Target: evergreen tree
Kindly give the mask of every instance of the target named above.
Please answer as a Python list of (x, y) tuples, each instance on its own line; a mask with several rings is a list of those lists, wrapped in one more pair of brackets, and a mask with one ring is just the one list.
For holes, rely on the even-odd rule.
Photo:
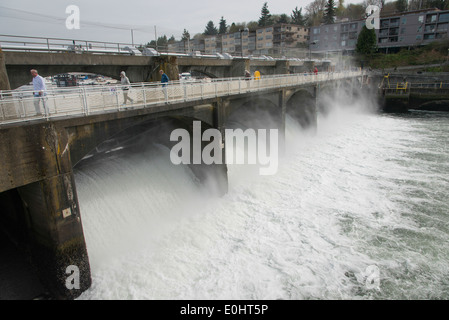
[(267, 2), (265, 2), (261, 10), (261, 15), (258, 22), (259, 26), (262, 27), (267, 26), (272, 24), (272, 18), (270, 12), (268, 8)]
[(190, 39), (190, 33), (185, 29), (184, 29), (181, 40), (184, 41), (188, 41), (186, 40)]
[(396, 7), (397, 11), (402, 12), (408, 11), (407, 10), (408, 4), (407, 0), (397, 0), (396, 3)]
[(222, 15), (220, 22), (219, 23), (219, 27), (218, 34), (225, 34), (227, 31), (227, 26), (226, 21), (223, 17)]
[(374, 53), (377, 49), (377, 38), (374, 29), (369, 29), (364, 25), (358, 37), (356, 47), (356, 52), (360, 54), (370, 54)]
[(209, 21), (206, 26), (205, 30), (203, 34), (206, 35), (214, 35), (218, 34), (218, 31), (213, 22), (214, 21)]
[(335, 22), (336, 10), (335, 5), (335, 1), (333, 0), (327, 0), (327, 2), (325, 6), (325, 10), (323, 18), (323, 22), (326, 24), (332, 24)]
[(305, 25), (305, 20), (302, 14), (302, 8), (298, 9), (296, 6), (294, 10), (293, 10), (291, 15), (292, 23), (297, 25), (301, 25), (301, 26)]
[(281, 14), (277, 20), (277, 23), (282, 23), (286, 24), (289, 23), (289, 17), (285, 14)]

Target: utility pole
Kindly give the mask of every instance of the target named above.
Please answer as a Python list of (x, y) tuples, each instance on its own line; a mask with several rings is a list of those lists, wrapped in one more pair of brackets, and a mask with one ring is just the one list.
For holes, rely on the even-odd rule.
[(157, 39), (158, 41), (157, 37), (156, 24), (154, 27), (155, 35), (156, 51), (158, 51), (158, 48)]
[(134, 48), (134, 40), (133, 33), (133, 29), (131, 29), (132, 45)]

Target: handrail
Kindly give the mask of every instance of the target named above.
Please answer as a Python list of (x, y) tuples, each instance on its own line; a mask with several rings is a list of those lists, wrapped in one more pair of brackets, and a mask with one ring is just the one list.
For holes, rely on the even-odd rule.
[[(171, 81), (164, 87), (159, 83), (132, 83), (128, 94), (133, 100), (133, 104), (125, 104), (123, 92), (126, 86), (118, 85), (86, 86), (50, 89), (46, 91), (46, 95), (41, 97), (34, 97), (32, 90), (14, 90), (0, 91), (0, 125), (25, 122), (40, 119), (54, 119), (60, 117), (72, 117), (121, 111), (131, 107), (137, 109), (147, 108), (156, 105), (198, 100), (251, 92), (256, 92), (284, 87), (292, 87), (302, 84), (311, 84), (333, 80), (361, 76), (361, 71), (309, 74), (297, 74), (264, 76), (258, 80), (241, 77), (235, 78), (211, 79), (204, 81), (185, 82), (181, 81)], [(44, 111), (42, 115), (38, 115), (36, 109), (37, 105), (42, 112)]]

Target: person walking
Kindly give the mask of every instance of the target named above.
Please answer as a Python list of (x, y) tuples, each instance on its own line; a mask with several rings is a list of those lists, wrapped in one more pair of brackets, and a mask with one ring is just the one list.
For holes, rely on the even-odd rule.
[(168, 103), (167, 98), (168, 100), (167, 89), (167, 85), (170, 79), (169, 78), (164, 72), (165, 71), (161, 70), (159, 72), (161, 76), (161, 81), (165, 98), (165, 99)]
[(44, 78), (39, 75), (37, 70), (35, 69), (31, 69), (30, 72), (33, 78), (32, 80), (33, 86), (34, 103), (35, 109), (37, 115), (42, 115), (42, 113), (40, 107), (40, 102), (42, 102), (44, 111), (44, 113), (48, 116), (49, 112), (46, 103), (46, 87)]
[(246, 84), (246, 89), (248, 90), (250, 86), (250, 84), (249, 80), (251, 80), (251, 74), (249, 70), (245, 70), (245, 80), (247, 81)]
[(128, 100), (132, 103), (134, 102), (134, 100), (128, 96), (130, 87), (129, 88), (130, 84), (129, 78), (126, 75), (125, 71), (123, 71), (120, 73), (122, 89), (123, 89), (124, 104), (125, 106)]

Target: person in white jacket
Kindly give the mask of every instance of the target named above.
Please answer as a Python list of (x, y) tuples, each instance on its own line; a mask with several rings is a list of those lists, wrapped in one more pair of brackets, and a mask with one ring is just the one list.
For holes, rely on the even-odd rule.
[(39, 75), (37, 70), (35, 69), (31, 69), (30, 72), (33, 78), (32, 80), (33, 86), (34, 103), (35, 109), (37, 115), (42, 115), (40, 108), (40, 103), (42, 100), (44, 111), (48, 116), (48, 109), (46, 103), (46, 87), (44, 78)]
[(123, 70), (120, 74), (121, 78), (121, 84), (123, 87), (124, 104), (125, 106), (128, 100), (132, 103), (134, 102), (134, 100), (128, 96), (130, 87), (130, 82), (124, 71)]

